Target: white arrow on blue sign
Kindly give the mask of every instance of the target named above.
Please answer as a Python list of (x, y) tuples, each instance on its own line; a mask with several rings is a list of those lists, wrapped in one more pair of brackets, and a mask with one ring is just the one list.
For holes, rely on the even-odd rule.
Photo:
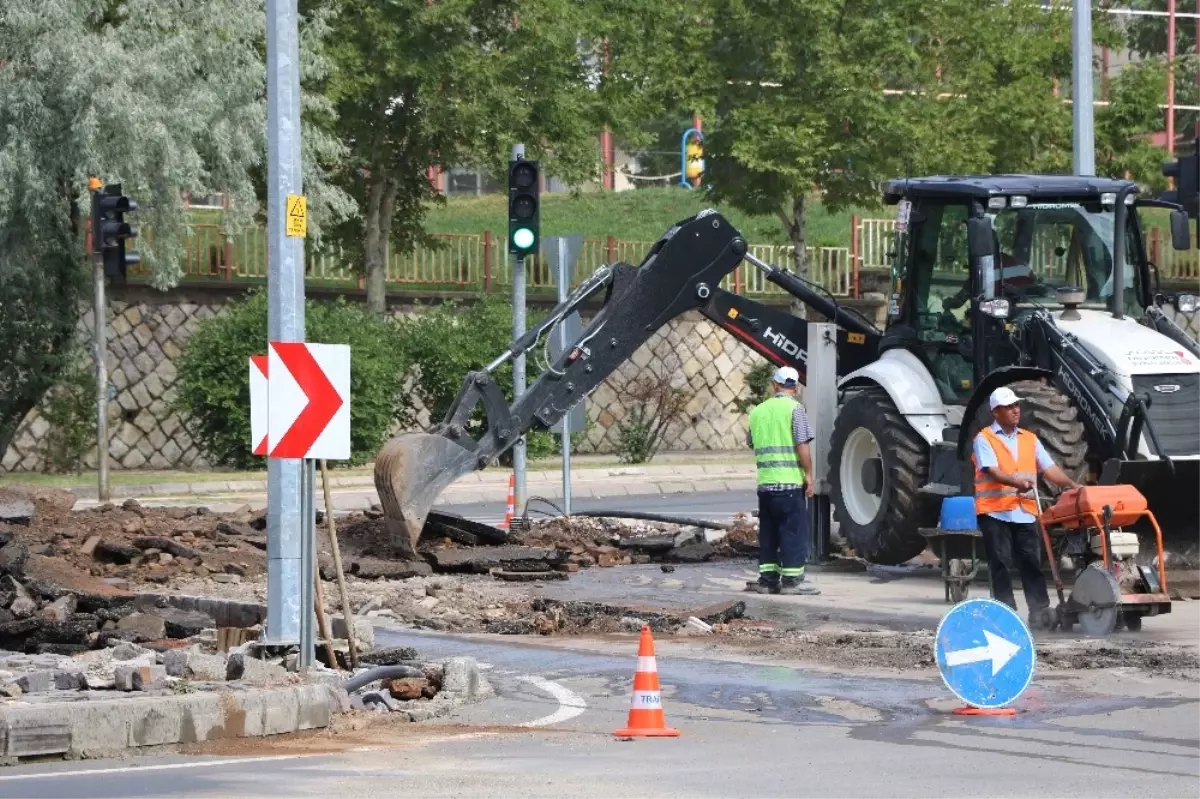
[(995, 600), (978, 598), (956, 604), (939, 624), (935, 642), (936, 661), (943, 680), (952, 693), (969, 706), (987, 709), (1001, 708), (1012, 703), (1028, 688), (1035, 670), (1036, 652), (1032, 635), (1020, 616), (1008, 606)]

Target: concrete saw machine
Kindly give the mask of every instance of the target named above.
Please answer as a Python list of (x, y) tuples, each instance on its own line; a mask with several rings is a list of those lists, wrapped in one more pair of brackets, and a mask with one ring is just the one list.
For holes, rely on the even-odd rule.
[[(1134, 632), (1141, 631), (1143, 617), (1170, 613), (1171, 601), (1167, 581), (1162, 532), (1143, 495), (1132, 486), (1123, 484), (1110, 486), (1090, 486), (1065, 492), (1048, 508), (1041, 512), (1039, 521), (1044, 545), (1057, 591), (1059, 603), (1055, 612), (1055, 626), (1069, 633), (1076, 624), (1086, 636), (1103, 637), (1123, 627)], [(1155, 551), (1153, 557), (1146, 557), (1136, 533), (1121, 529), (1141, 520), (1147, 521), (1154, 531)], [(1074, 570), (1076, 577), (1069, 597), (1065, 597), (1060, 571), (1064, 568)]]

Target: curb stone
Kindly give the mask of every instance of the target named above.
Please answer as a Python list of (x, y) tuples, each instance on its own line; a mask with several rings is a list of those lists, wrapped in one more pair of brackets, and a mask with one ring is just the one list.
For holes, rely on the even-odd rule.
[[(335, 714), (349, 713), (353, 708), (351, 697), (341, 686), (346, 677), (328, 672), (317, 672), (312, 683), (281, 688), (257, 688), (233, 684), (221, 686), (219, 690), (167, 696), (116, 695), (98, 699), (99, 692), (79, 701), (28, 702), (14, 701), (0, 704), (0, 766), (17, 764), (21, 758), (60, 755), (66, 759), (90, 759), (112, 757), (132, 749), (203, 742), (224, 739), (261, 737), (328, 727)], [(438, 695), (428, 701), (397, 703), (412, 723), (447, 715), (460, 706), (492, 698), (496, 693), (472, 657), (452, 657), (442, 661), (443, 683)], [(138, 593), (134, 603), (165, 604), (185, 610), (197, 610), (211, 615), (218, 625), (241, 626), (259, 623), (267, 616), (264, 604), (199, 596)], [(373, 683), (356, 693), (371, 690)]]
[[(229, 739), (263, 737), (328, 727), (336, 714), (349, 713), (354, 707), (338, 676), (322, 674), (315, 683), (275, 689), (230, 687), (217, 691), (171, 696), (123, 697), (84, 701), (13, 703), (0, 707), (0, 765), (16, 765), (23, 758), (59, 755), (66, 759), (97, 759), (118, 756), (127, 750)], [(406, 715), (410, 722), (420, 722), (447, 715), (465, 704), (484, 701), (496, 694), (472, 657), (453, 657), (443, 662), (443, 688), (431, 701), (397, 703), (397, 711)]]
[(235, 738), (259, 737), (327, 727), (336, 713), (346, 712), (350, 705), (344, 689), (327, 684), (317, 683), (272, 689), (236, 689), (171, 696), (134, 697), (77, 702), (13, 704), (0, 707), (0, 733), (5, 761), (12, 765), (21, 757), (60, 755), (69, 758), (108, 758), (130, 749)]

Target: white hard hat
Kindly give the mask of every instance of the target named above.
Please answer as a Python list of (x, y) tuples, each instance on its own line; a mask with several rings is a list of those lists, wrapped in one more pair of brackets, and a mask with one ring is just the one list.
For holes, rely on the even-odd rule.
[(1022, 400), (1009, 387), (1001, 387), (993, 391), (989, 400), (991, 410), (1001, 406), (1009, 406), (1017, 403)]
[(786, 386), (791, 387), (797, 384), (799, 380), (799, 375), (796, 369), (788, 366), (781, 366), (773, 374), (772, 379), (774, 383)]

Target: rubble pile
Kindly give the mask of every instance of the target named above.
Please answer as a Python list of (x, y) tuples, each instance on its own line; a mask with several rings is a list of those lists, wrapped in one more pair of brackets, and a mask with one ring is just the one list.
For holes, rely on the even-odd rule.
[(520, 543), (529, 546), (551, 547), (569, 553), (566, 557), (567, 570), (573, 565), (580, 568), (652, 563), (691, 563), (756, 556), (758, 551), (757, 534), (757, 519), (745, 514), (738, 514), (730, 528), (717, 530), (665, 522), (653, 522), (605, 517), (560, 517), (534, 522), (528, 530), (515, 534)]

